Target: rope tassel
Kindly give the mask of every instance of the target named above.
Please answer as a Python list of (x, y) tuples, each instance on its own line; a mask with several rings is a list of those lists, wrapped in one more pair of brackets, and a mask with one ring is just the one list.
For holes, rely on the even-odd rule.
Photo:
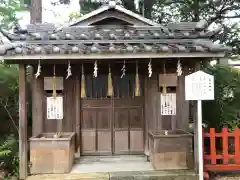
[(86, 92), (85, 85), (85, 81), (84, 68), (82, 63), (82, 69), (81, 82), (81, 98), (86, 98)]
[(112, 82), (111, 69), (109, 64), (109, 68), (108, 81), (108, 91), (107, 95), (111, 97), (112, 95), (113, 97), (113, 87)]
[(57, 96), (56, 89), (56, 74), (55, 69), (55, 65), (54, 63), (53, 70), (53, 98), (55, 101)]
[(139, 78), (138, 69), (138, 65), (136, 62), (136, 77), (135, 84), (136, 84), (135, 91), (135, 96), (140, 96), (140, 85)]
[[(162, 89), (163, 87), (162, 92), (162, 93), (164, 97), (167, 93), (167, 85), (164, 83)], [(163, 66), (164, 70), (163, 68), (164, 74), (163, 73), (164, 79), (165, 82), (166, 76), (166, 72), (165, 61), (164, 64), (164, 68)]]

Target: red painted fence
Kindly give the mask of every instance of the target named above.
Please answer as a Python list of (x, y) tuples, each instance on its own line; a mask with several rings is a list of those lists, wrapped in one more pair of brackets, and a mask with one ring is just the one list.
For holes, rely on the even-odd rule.
[(216, 171), (223, 171), (221, 172), (229, 171), (233, 171), (240, 170), (240, 129), (236, 128), (234, 132), (228, 132), (228, 128), (223, 128), (221, 133), (216, 133), (214, 128), (211, 128), (209, 132), (204, 132), (203, 135), (205, 147), (205, 149), (203, 149), (204, 155), (203, 154), (204, 162), (204, 171), (211, 171), (215, 172)]

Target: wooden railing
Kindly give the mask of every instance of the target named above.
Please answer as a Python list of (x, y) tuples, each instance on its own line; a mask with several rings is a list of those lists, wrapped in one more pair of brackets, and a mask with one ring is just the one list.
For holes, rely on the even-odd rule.
[(209, 132), (204, 132), (203, 135), (204, 139), (205, 149), (203, 149), (204, 155), (203, 154), (204, 164), (204, 171), (212, 171), (214, 172), (219, 171), (223, 172), (228, 171), (235, 171), (240, 170), (240, 129), (236, 128), (234, 132), (229, 132), (227, 128), (223, 128), (221, 133), (216, 133), (214, 128), (211, 128)]

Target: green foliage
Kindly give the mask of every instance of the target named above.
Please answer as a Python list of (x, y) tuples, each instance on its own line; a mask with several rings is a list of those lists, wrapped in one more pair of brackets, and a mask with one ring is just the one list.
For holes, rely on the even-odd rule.
[(9, 176), (18, 176), (19, 168), (18, 169), (19, 164), (18, 151), (18, 142), (16, 138), (13, 134), (10, 135), (5, 137), (1, 140), (3, 141), (0, 146), (0, 162), (2, 162), (1, 166), (0, 167), (1, 168), (7, 169), (10, 173)]
[(181, 1), (169, 0), (157, 0), (153, 8), (152, 15), (153, 19), (161, 23), (165, 24), (170, 22), (183, 21), (198, 21), (201, 19), (207, 19), (209, 26), (213, 23), (219, 23), (223, 25), (223, 30), (218, 37), (214, 37), (222, 43), (226, 44), (234, 48), (233, 54), (240, 54), (239, 40), (240, 36), (240, 30), (239, 32), (240, 27), (239, 23), (240, 13), (240, 0), (218, 0), (214, 1), (196, 0)]
[(17, 15), (16, 17), (16, 12), (22, 10), (23, 10), (23, 5), (21, 1), (22, 0), (0, 0), (0, 28), (9, 29), (13, 27), (13, 26), (17, 24), (18, 20)]
[(227, 127), (231, 130), (237, 127), (240, 127), (240, 71), (231, 67), (217, 65), (215, 66), (206, 68), (205, 71), (208, 73), (213, 75), (215, 79), (215, 100), (211, 101), (203, 101), (203, 120), (207, 123), (209, 127), (214, 127), (219, 130), (223, 127)]
[(73, 12), (71, 13), (70, 13), (68, 17), (69, 17), (69, 21), (71, 22), (75, 20), (76, 20), (82, 16), (83, 15), (79, 12)]
[(0, 134), (9, 132), (18, 133), (18, 69), (16, 66), (12, 65), (7, 65), (3, 63), (0, 63), (0, 90), (1, 88), (0, 95), (0, 112), (1, 116), (0, 120), (1, 120)]
[(10, 172), (9, 176), (18, 176), (18, 141), (16, 137), (18, 137), (18, 67), (14, 65), (7, 65), (2, 62), (0, 64), (0, 90), (1, 88), (0, 95), (0, 112), (1, 116), (0, 119), (1, 123), (0, 130), (0, 162), (2, 162), (0, 169), (5, 169)]
[[(197, 0), (177, 0), (139, 0), (138, 3), (139, 9), (136, 9), (136, 5), (135, 1), (131, 0), (121, 0), (124, 7), (134, 12), (142, 14), (146, 17), (152, 19), (157, 22), (164, 24), (171, 22), (184, 21), (198, 21), (201, 19), (207, 19), (209, 26), (213, 23), (220, 23), (223, 27), (223, 31), (219, 35), (215, 37), (215, 40), (219, 40), (221, 43), (226, 44), (234, 48), (232, 55), (240, 54), (240, 25), (239, 21), (240, 15), (240, 0), (217, 0), (213, 1)], [(99, 1), (79, 0), (81, 14), (85, 14), (90, 12), (96, 9), (101, 5)], [(71, 3), (71, 0), (57, 0), (62, 4), (67, 4)]]
[(81, 14), (86, 14), (94, 10), (95, 10), (100, 7), (101, 4), (100, 3), (96, 1), (97, 2), (87, 1), (80, 1), (81, 11), (80, 10)]

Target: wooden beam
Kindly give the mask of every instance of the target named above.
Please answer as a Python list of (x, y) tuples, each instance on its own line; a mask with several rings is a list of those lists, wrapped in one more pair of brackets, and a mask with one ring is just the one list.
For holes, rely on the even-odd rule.
[(219, 53), (215, 53), (204, 52), (200, 53), (135, 53), (114, 54), (110, 53), (102, 54), (97, 53), (89, 54), (65, 54), (67, 55), (61, 54), (54, 54), (46, 55), (48, 54), (34, 55), (23, 55), (9, 56), (5, 56), (3, 57), (7, 64), (8, 63), (19, 63), (23, 61), (27, 61), (29, 63), (37, 63), (36, 59), (37, 60), (41, 59), (41, 62), (50, 64), (53, 62), (50, 60), (57, 60), (56, 64), (63, 64), (69, 62), (66, 60), (77, 60), (75, 61), (81, 63), (83, 62), (79, 60), (86, 60), (107, 59), (113, 59), (111, 60), (120, 59), (135, 59), (133, 58), (142, 59), (147, 59), (152, 58), (153, 60), (156, 59), (185, 58), (205, 58), (220, 57), (224, 57), (225, 53), (221, 52)]
[[(64, 39), (56, 40), (46, 40), (42, 39), (38, 40), (15, 41), (12, 42), (16, 44), (29, 45), (37, 45), (35, 46), (42, 45), (55, 45), (57, 44), (61, 46), (65, 44), (70, 45), (83, 45), (102, 44), (103, 42), (106, 44), (133, 44), (163, 44), (161, 45), (168, 44), (190, 44), (203, 46), (205, 47), (210, 46), (214, 44), (211, 40), (207, 39), (196, 39), (196, 37), (192, 38), (193, 39), (185, 38), (173, 39), (160, 38), (160, 34), (158, 39), (117, 39), (119, 40), (113, 39), (97, 40), (93, 40), (89, 38), (85, 38), (85, 37), (80, 40), (72, 39), (74, 40), (62, 40)], [(82, 33), (86, 36), (89, 35), (86, 33)]]
[(27, 145), (28, 142), (27, 137), (27, 107), (26, 88), (26, 65), (22, 64), (20, 64), (19, 67), (19, 170), (20, 172), (19, 173), (20, 179), (26, 179), (28, 175), (28, 169)]

